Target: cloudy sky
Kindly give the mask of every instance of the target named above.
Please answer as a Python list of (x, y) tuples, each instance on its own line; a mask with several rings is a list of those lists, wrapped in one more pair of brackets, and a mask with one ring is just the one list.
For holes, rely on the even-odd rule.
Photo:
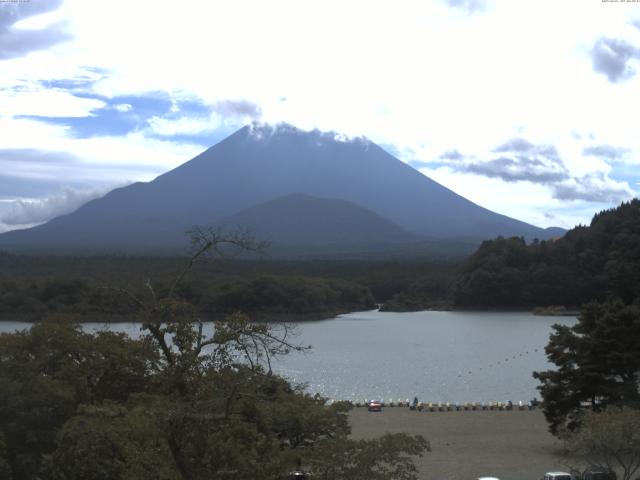
[(638, 195), (640, 188), (640, 2), (592, 0), (494, 0), (338, 1), (323, 0), (198, 2), (55, 0), (0, 0), (0, 231), (36, 224), (71, 210), (114, 187), (137, 181), (146, 181), (186, 161), (249, 122), (288, 122), (304, 129), (334, 130), (352, 136), (364, 135), (443, 185), (487, 208), (541, 226), (571, 226), (589, 221), (593, 213)]

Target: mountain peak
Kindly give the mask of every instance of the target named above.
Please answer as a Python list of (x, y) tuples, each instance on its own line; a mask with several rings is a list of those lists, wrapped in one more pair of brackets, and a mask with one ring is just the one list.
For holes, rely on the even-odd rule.
[(363, 136), (351, 136), (335, 131), (322, 131), (318, 129), (304, 130), (286, 122), (272, 123), (254, 122), (238, 130), (239, 137), (256, 141), (282, 140), (304, 139), (321, 143), (327, 142), (348, 143), (353, 143), (365, 146), (373, 144), (370, 140)]
[[(293, 209), (296, 200), (319, 212), (337, 212), (362, 208), (410, 234), (438, 238), (488, 239), (501, 235), (543, 239), (554, 235), (539, 228), (482, 208), (427, 177), (363, 137), (349, 137), (335, 132), (307, 131), (288, 124), (250, 124), (193, 159), (147, 183), (137, 183), (111, 192), (102, 198), (88, 203), (73, 213), (32, 229), (0, 235), (0, 245), (60, 248), (83, 247), (121, 250), (133, 247), (144, 249), (150, 246), (168, 248), (186, 244), (184, 231), (192, 226), (216, 224), (244, 210), (285, 196), (285, 201), (267, 204), (271, 218), (276, 218), (275, 210), (285, 206), (303, 218), (300, 208)], [(361, 211), (356, 216), (371, 219), (360, 224), (374, 224), (372, 216)], [(295, 193), (309, 196), (286, 200), (286, 196)], [(325, 224), (333, 229), (338, 223), (334, 220)], [(308, 201), (310, 196), (325, 200)], [(345, 220), (343, 230), (350, 231)], [(375, 231), (390, 230), (385, 227)]]

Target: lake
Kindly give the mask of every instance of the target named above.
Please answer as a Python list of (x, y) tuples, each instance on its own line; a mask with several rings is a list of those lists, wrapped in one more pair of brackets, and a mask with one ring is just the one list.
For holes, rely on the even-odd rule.
[[(431, 311), (403, 313), (369, 311), (346, 314), (328, 320), (296, 323), (298, 343), (312, 346), (311, 352), (291, 354), (274, 363), (274, 370), (293, 381), (308, 384), (308, 391), (336, 399), (362, 400), (366, 399), (405, 400), (418, 396), (421, 401), (481, 402), (488, 401), (526, 401), (537, 395), (536, 382), (532, 377), (532, 371), (551, 368), (543, 351), (554, 323), (573, 324), (577, 320), (572, 317), (544, 317), (522, 312), (441, 312)], [(108, 329), (127, 332), (133, 338), (140, 334), (139, 324), (133, 323), (88, 323), (83, 326), (89, 331)], [(29, 326), (22, 322), (0, 322), (0, 331), (15, 331)]]

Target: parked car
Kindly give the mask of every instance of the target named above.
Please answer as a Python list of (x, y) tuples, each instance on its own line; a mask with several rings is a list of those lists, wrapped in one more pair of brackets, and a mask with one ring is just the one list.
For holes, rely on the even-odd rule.
[(603, 470), (597, 467), (592, 466), (586, 469), (582, 474), (580, 480), (617, 480), (617, 476), (615, 472)]
[(379, 401), (375, 400), (371, 400), (368, 404), (368, 411), (371, 412), (381, 412), (382, 410), (382, 403)]
[(574, 480), (573, 476), (569, 473), (563, 472), (548, 472), (544, 475), (543, 480)]
[(297, 471), (290, 472), (288, 476), (289, 480), (307, 480), (310, 476), (309, 474), (303, 471), (301, 471), (297, 470)]

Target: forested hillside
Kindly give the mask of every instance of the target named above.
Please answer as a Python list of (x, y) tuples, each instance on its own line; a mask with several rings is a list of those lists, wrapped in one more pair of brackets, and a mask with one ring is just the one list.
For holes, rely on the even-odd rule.
[(571, 230), (563, 237), (556, 240), (526, 242), (521, 238), (499, 238), (485, 242), (465, 263), (454, 287), (454, 302), (457, 307), (528, 307), (558, 305), (576, 307), (591, 300), (602, 301), (612, 297), (618, 297), (627, 304), (640, 302), (640, 200), (635, 199), (616, 208), (596, 214), (589, 226), (579, 226)]
[[(177, 293), (197, 306), (206, 317), (219, 317), (237, 310), (249, 313), (253, 319), (302, 319), (325, 318), (341, 313), (374, 308), (376, 303), (383, 303), (393, 297), (389, 307), (402, 310), (410, 307), (399, 301), (408, 297), (414, 310), (449, 301), (448, 287), (455, 276), (458, 263), (423, 260), (403, 261), (290, 261), (207, 259), (195, 266)], [(170, 287), (172, 279), (184, 267), (185, 257), (100, 256), (96, 257), (31, 256), (0, 253), (0, 318), (14, 320), (35, 320), (52, 313), (78, 314), (78, 320), (124, 320), (132, 318), (136, 305), (118, 291), (123, 285), (137, 290), (151, 280), (156, 293), (161, 295)]]

